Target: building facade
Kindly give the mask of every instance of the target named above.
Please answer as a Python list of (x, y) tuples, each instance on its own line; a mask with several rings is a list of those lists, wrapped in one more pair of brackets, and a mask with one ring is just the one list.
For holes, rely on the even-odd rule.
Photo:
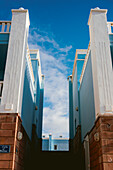
[(112, 153), (113, 145), (112, 141), (113, 137), (113, 131), (112, 127), (113, 121), (113, 79), (112, 81), (113, 71), (112, 69), (113, 65), (113, 34), (112, 30), (113, 22), (108, 22), (106, 15), (108, 10), (96, 8), (95, 9), (91, 9), (88, 22), (89, 28), (90, 37), (90, 41), (88, 47), (88, 49), (76, 50), (74, 65), (72, 75), (68, 77), (69, 83), (69, 106), (70, 140), (70, 148), (76, 152), (78, 145), (81, 149), (84, 145), (85, 163), (86, 169), (102, 169), (107, 170), (113, 169), (113, 161)]
[(42, 142), (42, 151), (69, 151), (69, 140), (66, 138), (62, 138), (62, 136), (61, 136), (58, 138), (52, 138), (52, 137), (51, 133), (48, 138), (45, 138), (43, 135)]
[(28, 10), (22, 8), (18, 9), (12, 9), (12, 21), (0, 21), (0, 29), (1, 27), (0, 36), (0, 168), (5, 169), (12, 170), (17, 169), (15, 170), (22, 169), (28, 169), (32, 154), (31, 151), (36, 150), (39, 143), (42, 137), (42, 128), (43, 106), (44, 82), (44, 77), (41, 73), (41, 65), (40, 61), (39, 50), (36, 49), (30, 50), (28, 44), (29, 24), (30, 26), (29, 15)]

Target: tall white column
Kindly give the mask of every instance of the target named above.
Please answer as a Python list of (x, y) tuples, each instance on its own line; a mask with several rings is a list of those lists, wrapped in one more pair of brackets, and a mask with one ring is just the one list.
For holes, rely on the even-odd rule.
[(53, 150), (52, 149), (52, 136), (53, 135), (49, 134), (49, 151)]
[(96, 117), (100, 114), (109, 113), (113, 113), (113, 75), (111, 58), (110, 47), (109, 36), (107, 30), (107, 20), (106, 16), (107, 10), (105, 9), (94, 8), (96, 9), (91, 9), (88, 23), (89, 25), (90, 35), (91, 49), (92, 69), (93, 79), (94, 93), (95, 109), (96, 113)]
[(3, 88), (2, 97), (0, 108), (0, 112), (17, 113), (21, 113), (22, 98), (23, 90), (24, 75), (25, 67), (25, 58), (27, 50), (28, 33), (29, 25), (29, 17), (28, 10), (24, 10), (23, 8), (19, 8), (21, 9), (12, 10), (12, 19), (10, 36), (9, 40), (7, 58), (5, 71)]

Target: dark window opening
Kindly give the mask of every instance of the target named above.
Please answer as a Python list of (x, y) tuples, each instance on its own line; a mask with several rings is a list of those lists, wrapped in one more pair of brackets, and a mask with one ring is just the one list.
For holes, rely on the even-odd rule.
[(57, 150), (57, 145), (54, 145), (54, 150)]

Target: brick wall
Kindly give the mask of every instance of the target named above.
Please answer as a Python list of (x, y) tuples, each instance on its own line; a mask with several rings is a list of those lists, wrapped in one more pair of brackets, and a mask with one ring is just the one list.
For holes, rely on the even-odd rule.
[[(10, 153), (0, 153), (0, 170), (19, 170), (28, 169), (30, 161), (30, 141), (22, 125), (22, 123), (21, 119), (18, 114), (4, 114), (0, 113), (0, 145), (10, 145)], [(18, 140), (17, 135), (19, 131), (21, 131), (23, 135), (23, 136), (22, 140)]]
[[(92, 129), (89, 134), (89, 138), (90, 156), (90, 166), (91, 170), (112, 170), (113, 168), (113, 116), (99, 116), (95, 123), (94, 127)], [(97, 135), (97, 140), (96, 138)]]

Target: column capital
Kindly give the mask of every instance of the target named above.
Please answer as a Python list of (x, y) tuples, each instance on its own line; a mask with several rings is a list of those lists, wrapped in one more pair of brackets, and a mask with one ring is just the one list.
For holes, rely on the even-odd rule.
[(25, 9), (21, 7), (22, 8), (17, 9), (13, 9), (11, 10), (13, 14), (13, 12), (20, 12), (25, 13), (23, 12), (28, 12), (28, 9)]
[(26, 13), (28, 17), (28, 27), (30, 24), (29, 13), (28, 9), (25, 9), (21, 7), (22, 8), (17, 9), (13, 9), (11, 10), (12, 12), (12, 17), (14, 14), (21, 13)]
[(107, 13), (108, 10), (106, 9), (101, 9), (98, 7), (95, 8), (90, 10), (90, 13), (88, 21), (88, 25), (90, 25), (90, 21), (93, 13), (94, 14), (97, 13), (97, 14), (102, 13), (108, 14)]
[(68, 82), (69, 81), (72, 81), (72, 75), (71, 75), (67, 77)]

